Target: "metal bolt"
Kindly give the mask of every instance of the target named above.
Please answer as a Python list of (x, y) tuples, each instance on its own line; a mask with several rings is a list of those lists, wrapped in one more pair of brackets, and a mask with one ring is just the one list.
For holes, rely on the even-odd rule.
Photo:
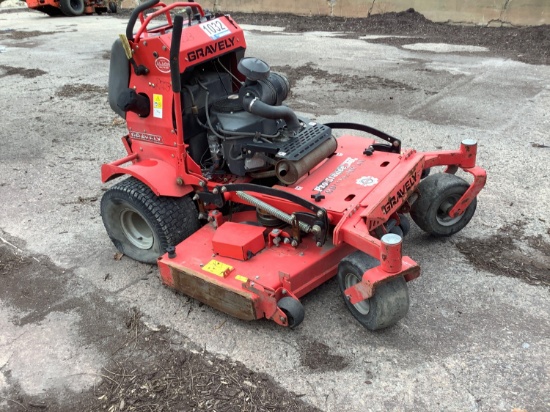
[(280, 321), (284, 323), (286, 322), (284, 321), (286, 321), (284, 317), (280, 316)]
[(284, 238), (284, 242), (285, 244), (289, 244), (290, 243), (290, 239), (288, 238)]
[(198, 199), (200, 198), (198, 194), (195, 194), (192, 199), (194, 201), (200, 200)]
[(203, 181), (199, 181), (199, 186), (204, 187), (206, 186), (206, 183)]
[(322, 218), (324, 216), (324, 212), (321, 210), (320, 209), (317, 213), (317, 217)]
[(144, 46), (147, 46), (147, 42), (145, 41), (143, 42)]
[(162, 50), (165, 51), (167, 50), (167, 47), (166, 46), (162, 46)]
[(220, 191), (216, 188), (213, 189), (213, 194), (218, 194), (219, 192)]
[(296, 247), (298, 246), (298, 242), (296, 240), (292, 240), (291, 245), (292, 247)]
[(314, 225), (311, 230), (312, 233), (316, 235), (320, 234), (322, 230), (320, 226), (318, 225)]
[(272, 232), (275, 236), (276, 235), (280, 234), (281, 230), (279, 229), (273, 229)]
[(261, 277), (259, 276), (255, 276), (255, 279), (259, 279)]
[(221, 191), (223, 193), (225, 193), (227, 190), (228, 189), (224, 186), (222, 186)]
[(281, 293), (284, 295), (288, 294), (287, 293), (286, 289), (282, 289)]
[(322, 243), (321, 242), (317, 242), (316, 245), (318, 247), (322, 247)]
[(179, 176), (176, 180), (177, 185), (182, 186), (183, 184), (183, 179), (180, 177)]
[(206, 219), (207, 217), (207, 215), (203, 213), (199, 213), (198, 218), (200, 220)]

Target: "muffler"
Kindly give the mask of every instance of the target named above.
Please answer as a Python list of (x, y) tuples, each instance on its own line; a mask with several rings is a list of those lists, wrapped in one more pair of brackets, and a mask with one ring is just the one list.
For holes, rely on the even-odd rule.
[(336, 138), (332, 137), (301, 159), (297, 161), (291, 161), (287, 159), (282, 159), (277, 162), (275, 166), (276, 177), (283, 183), (289, 185), (296, 183), (299, 179), (307, 173), (318, 164), (329, 156), (334, 153), (337, 147), (337, 143)]

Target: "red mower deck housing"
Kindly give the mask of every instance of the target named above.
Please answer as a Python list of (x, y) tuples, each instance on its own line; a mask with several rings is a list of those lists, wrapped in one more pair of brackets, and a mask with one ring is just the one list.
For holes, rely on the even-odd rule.
[[(166, 285), (233, 316), (246, 320), (268, 318), (283, 326), (298, 326), (305, 314), (298, 299), (336, 275), (346, 306), (361, 324), (372, 330), (390, 326), (405, 316), (409, 307), (406, 283), (420, 275), (419, 265), (401, 252), (402, 240), (409, 230), (408, 213), (423, 230), (435, 236), (450, 236), (465, 227), (475, 212), (476, 197), (485, 184), (485, 171), (476, 165), (476, 141), (464, 140), (457, 150), (420, 153), (412, 149), (402, 150), (400, 140), (368, 126), (351, 123), (319, 124), (298, 116), (281, 104), (290, 89), (285, 77), (271, 73), (265, 62), (244, 57), (246, 43), (242, 29), (230, 16), (208, 14), (196, 3), (163, 4), (153, 0), (138, 6), (131, 17), (125, 35), (113, 44), (109, 88), (110, 107), (126, 119), (129, 133), (121, 139), (128, 155), (101, 167), (103, 182), (125, 175), (131, 176), (108, 190), (102, 200), (102, 217), (110, 237), (120, 251), (137, 260), (153, 263), (157, 256), (161, 279)], [(348, 129), (366, 132), (386, 142), (350, 135), (334, 138), (331, 130)], [(459, 168), (471, 175), (471, 184), (454, 175)], [(443, 172), (429, 175), (430, 167), (447, 166)], [(162, 24), (153, 28), (150, 21), (163, 16)], [(183, 16), (170, 13), (175, 9), (183, 10)], [(139, 29), (132, 32), (139, 19)]]

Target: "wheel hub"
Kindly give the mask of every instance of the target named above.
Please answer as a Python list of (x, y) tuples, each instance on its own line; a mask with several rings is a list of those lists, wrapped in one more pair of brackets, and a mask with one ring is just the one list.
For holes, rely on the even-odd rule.
[(133, 210), (125, 209), (120, 216), (122, 230), (127, 239), (135, 246), (143, 250), (147, 250), (152, 248), (154, 241), (153, 232), (143, 217), (138, 213)]
[[(370, 304), (369, 299), (367, 299), (356, 303), (353, 305), (357, 311), (363, 315), (367, 315), (370, 311)], [(347, 273), (344, 280), (345, 285), (345, 289), (349, 288), (360, 282), (362, 280), (355, 274), (351, 273)]]
[(457, 196), (450, 196), (441, 203), (439, 207), (437, 212), (436, 219), (439, 224), (443, 226), (451, 226), (457, 223), (461, 219), (463, 215), (459, 215), (455, 217), (450, 217), (448, 213), (450, 212), (456, 203), (460, 198)]

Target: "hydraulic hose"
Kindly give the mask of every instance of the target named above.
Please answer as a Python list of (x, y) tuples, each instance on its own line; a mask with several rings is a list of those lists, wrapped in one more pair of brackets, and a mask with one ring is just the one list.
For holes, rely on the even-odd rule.
[(295, 134), (300, 130), (301, 126), (296, 114), (289, 108), (285, 106), (271, 106), (265, 103), (253, 96), (249, 96), (245, 95), (243, 99), (243, 108), (250, 113), (266, 118), (273, 119), (281, 119), (285, 120), (289, 131)]

